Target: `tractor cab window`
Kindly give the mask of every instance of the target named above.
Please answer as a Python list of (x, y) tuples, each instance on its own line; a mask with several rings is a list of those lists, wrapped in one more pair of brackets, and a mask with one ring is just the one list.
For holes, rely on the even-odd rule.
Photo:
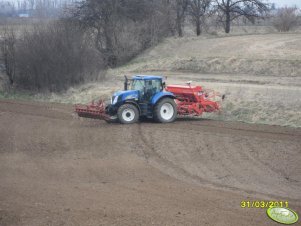
[(154, 95), (162, 90), (162, 87), (161, 80), (146, 80), (145, 83), (145, 94), (146, 100), (150, 100)]
[(163, 90), (163, 88), (161, 80), (154, 80), (152, 81), (153, 89), (154, 93), (155, 93), (159, 92)]
[(142, 94), (144, 91), (144, 81), (142, 80), (132, 80), (131, 86), (131, 90), (137, 90), (141, 92)]
[(153, 80), (132, 80), (131, 85), (131, 90), (136, 90), (140, 91), (140, 96), (141, 100), (149, 101), (155, 94), (163, 90), (163, 88), (161, 80), (155, 79)]

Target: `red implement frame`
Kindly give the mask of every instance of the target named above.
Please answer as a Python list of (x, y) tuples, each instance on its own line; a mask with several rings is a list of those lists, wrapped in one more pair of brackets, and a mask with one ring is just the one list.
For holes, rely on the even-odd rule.
[(219, 94), (211, 90), (203, 90), (202, 86), (180, 85), (170, 85), (166, 87), (166, 91), (172, 92), (176, 97), (178, 115), (182, 115), (199, 116), (206, 112), (214, 112), (220, 110), (220, 106), (219, 103), (213, 100), (216, 96), (220, 96)]
[(92, 103), (88, 105), (83, 105), (79, 104), (75, 105), (75, 113), (76, 111), (79, 117), (90, 118), (99, 119), (110, 120), (110, 116), (105, 113), (105, 105), (104, 101), (101, 100), (95, 103), (95, 101), (92, 101)]

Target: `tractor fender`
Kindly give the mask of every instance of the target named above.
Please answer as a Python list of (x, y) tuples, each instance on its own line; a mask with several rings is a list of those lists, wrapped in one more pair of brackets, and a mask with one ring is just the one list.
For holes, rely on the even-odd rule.
[(123, 103), (126, 104), (131, 104), (137, 107), (137, 108), (139, 112), (140, 115), (141, 111), (139, 104), (133, 99), (134, 100), (127, 100)]
[(168, 97), (174, 99), (176, 98), (173, 93), (169, 92), (160, 92), (155, 95), (153, 97), (151, 101), (152, 105), (154, 105), (163, 98)]

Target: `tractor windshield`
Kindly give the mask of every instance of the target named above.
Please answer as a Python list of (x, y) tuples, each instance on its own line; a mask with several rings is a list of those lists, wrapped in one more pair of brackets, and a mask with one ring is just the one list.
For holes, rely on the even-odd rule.
[(144, 91), (145, 83), (144, 85), (144, 80), (132, 80), (131, 85), (131, 90), (137, 90), (142, 92)]

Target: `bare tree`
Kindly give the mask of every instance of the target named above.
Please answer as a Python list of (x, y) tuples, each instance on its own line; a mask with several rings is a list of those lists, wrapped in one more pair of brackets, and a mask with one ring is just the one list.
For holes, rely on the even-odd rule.
[(262, 17), (263, 13), (267, 11), (268, 9), (267, 4), (265, 4), (263, 0), (214, 0), (217, 9), (219, 20), (223, 25), (226, 33), (230, 33), (231, 23), (232, 21), (239, 17), (244, 17), (251, 21), (255, 18), (257, 18)]
[(209, 0), (189, 0), (189, 13), (195, 26), (196, 30), (196, 34), (198, 37), (201, 33), (202, 32), (201, 27), (204, 20), (202, 20), (208, 11), (211, 3), (213, 1)]
[(185, 14), (187, 10), (189, 0), (176, 0), (176, 27), (179, 38), (183, 36), (183, 25), (185, 17)]
[(11, 86), (12, 84), (13, 86), (15, 76), (16, 62), (15, 56), (16, 40), (15, 32), (11, 29), (7, 28), (5, 28), (3, 33), (3, 37), (1, 41), (1, 49), (2, 57), (4, 64), (5, 70), (9, 80)]
[(105, 59), (109, 66), (116, 66), (116, 56), (114, 53), (114, 43), (115, 37), (114, 27), (116, 27), (116, 18), (121, 15), (120, 11), (121, 7), (121, 0), (88, 0), (82, 2), (78, 7), (77, 11), (75, 12), (75, 16), (85, 27), (89, 27), (94, 29), (96, 38), (95, 39), (95, 47), (104, 55)]
[(273, 24), (276, 29), (281, 32), (285, 32), (289, 31), (296, 26), (297, 26), (298, 22), (297, 7), (285, 7), (277, 10), (277, 11), (274, 18)]
[[(147, 48), (158, 42), (163, 37), (165, 37), (171, 33), (172, 26), (171, 13), (171, 0), (106, 0), (87, 0), (80, 3), (74, 13), (74, 18), (80, 22), (91, 34), (91, 38), (95, 40), (95, 45), (98, 50), (104, 57), (109, 67), (114, 67), (118, 64), (128, 60), (143, 49)], [(127, 44), (128, 43), (133, 43), (135, 40), (137, 48)], [(128, 52), (128, 54), (120, 55), (121, 49), (123, 53)]]

